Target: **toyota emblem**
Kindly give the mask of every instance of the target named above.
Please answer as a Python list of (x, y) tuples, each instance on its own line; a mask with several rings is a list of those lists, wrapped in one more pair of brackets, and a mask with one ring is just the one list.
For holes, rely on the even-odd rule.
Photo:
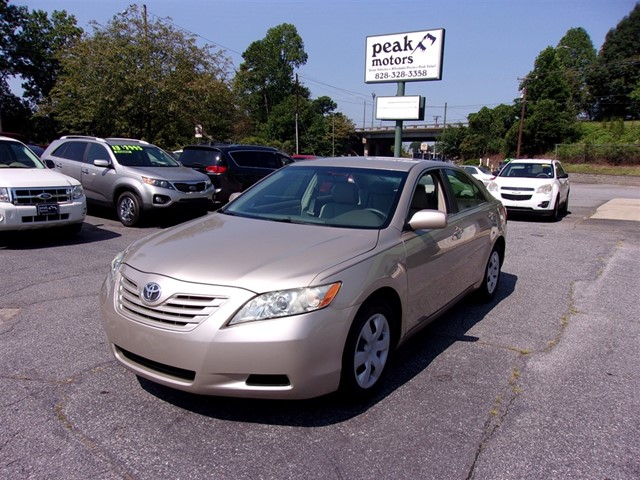
[(160, 298), (161, 292), (161, 287), (157, 283), (151, 282), (145, 285), (142, 293), (143, 299), (147, 302), (156, 302)]

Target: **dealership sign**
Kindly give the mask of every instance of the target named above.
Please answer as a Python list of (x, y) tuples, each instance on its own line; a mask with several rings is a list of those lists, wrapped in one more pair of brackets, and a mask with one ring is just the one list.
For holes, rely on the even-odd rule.
[(399, 82), (441, 80), (445, 30), (441, 29), (430, 30), (379, 36), (371, 36), (366, 39), (365, 83)]

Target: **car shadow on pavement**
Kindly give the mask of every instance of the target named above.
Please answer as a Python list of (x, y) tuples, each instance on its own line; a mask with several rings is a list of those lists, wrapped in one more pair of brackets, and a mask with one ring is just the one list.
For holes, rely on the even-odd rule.
[(498, 303), (510, 296), (515, 289), (517, 279), (515, 275), (502, 272), (500, 287), (494, 300), (485, 304), (476, 303), (471, 296), (461, 302), (409, 340), (397, 351), (385, 381), (379, 392), (368, 401), (356, 404), (336, 393), (309, 400), (270, 400), (244, 399), (196, 395), (172, 389), (138, 377), (141, 387), (153, 396), (183, 409), (208, 417), (224, 420), (263, 424), (309, 427), (320, 427), (339, 423), (360, 415), (387, 397), (419, 375), (443, 352), (457, 342), (476, 342), (478, 338), (466, 334), (470, 329), (485, 318)]
[[(189, 208), (172, 209), (146, 212), (145, 216), (138, 225), (129, 228), (168, 228), (190, 220), (192, 220), (203, 216), (209, 212), (209, 210), (205, 211), (201, 209), (190, 210)], [(114, 221), (121, 225), (114, 209), (98, 205), (92, 204), (88, 208), (89, 215)]]
[(28, 250), (73, 245), (88, 244), (113, 239), (121, 235), (106, 228), (84, 222), (81, 232), (75, 235), (71, 235), (67, 232), (54, 229), (32, 230), (13, 232), (8, 233), (0, 237), (0, 249), (23, 250)]

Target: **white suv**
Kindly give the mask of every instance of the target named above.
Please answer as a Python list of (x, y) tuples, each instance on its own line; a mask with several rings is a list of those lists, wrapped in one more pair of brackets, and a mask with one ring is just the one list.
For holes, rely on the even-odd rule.
[(65, 136), (52, 142), (41, 156), (49, 167), (77, 179), (83, 185), (88, 201), (116, 208), (116, 212), (121, 223), (126, 226), (134, 226), (140, 222), (145, 211), (160, 210), (175, 206), (184, 206), (197, 209), (204, 213), (212, 205), (213, 185), (207, 176), (192, 169), (184, 167), (166, 152), (156, 146), (143, 141), (119, 138), (102, 138), (83, 136)]
[(14, 139), (0, 136), (0, 232), (57, 227), (63, 227), (74, 235), (80, 231), (87, 212), (85, 196), (81, 184), (76, 180), (46, 168), (40, 160), (26, 145)]
[(570, 186), (568, 175), (564, 170), (560, 162), (552, 159), (516, 159), (509, 162), (493, 180), (488, 183), (487, 188), (492, 195), (503, 203), (507, 210), (513, 213), (523, 213), (544, 215), (556, 220), (568, 213)]

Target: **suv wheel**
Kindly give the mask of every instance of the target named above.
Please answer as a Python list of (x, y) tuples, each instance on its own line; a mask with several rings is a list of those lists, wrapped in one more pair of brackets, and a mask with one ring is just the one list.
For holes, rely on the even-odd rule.
[(135, 194), (131, 192), (124, 192), (119, 196), (116, 207), (118, 218), (124, 226), (131, 227), (136, 225), (139, 223), (141, 216), (141, 202)]

